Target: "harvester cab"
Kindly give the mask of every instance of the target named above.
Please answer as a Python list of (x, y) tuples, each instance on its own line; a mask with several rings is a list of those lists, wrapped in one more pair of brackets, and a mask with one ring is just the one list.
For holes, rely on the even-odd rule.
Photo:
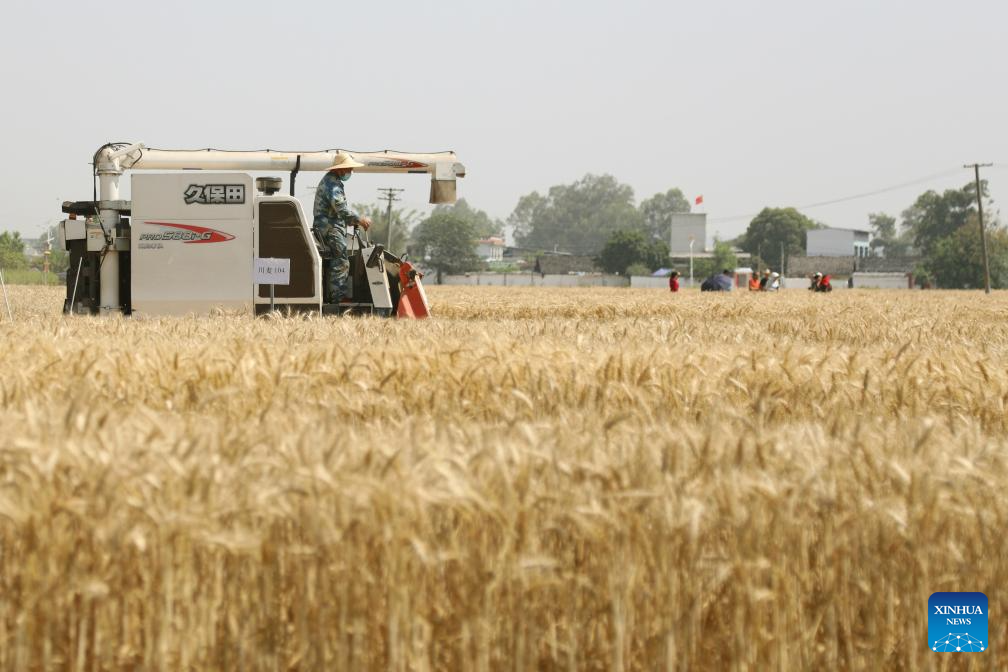
[[(100, 192), (93, 201), (64, 202), (62, 211), (70, 216), (60, 223), (60, 239), (70, 255), (64, 312), (78, 314), (131, 314), (141, 316), (203, 314), (222, 309), (259, 314), (272, 310), (340, 314), (350, 312), (405, 317), (425, 317), (429, 311), (419, 272), (404, 257), (392, 253), (352, 226), (348, 232), (352, 296), (337, 305), (326, 301), (324, 275), (327, 262), (313, 233), (311, 218), (293, 192), (299, 171), (327, 171), (338, 151), (301, 152), (150, 149), (141, 144), (104, 145), (93, 157)], [(466, 172), (453, 153), (413, 154), (386, 151), (352, 154), (363, 165), (358, 172), (423, 173), (431, 175), (431, 203), (455, 202), (455, 181)], [(287, 259), (287, 284), (258, 284), (253, 274), (258, 259)], [(281, 177), (253, 177), (244, 171), (289, 171), (289, 194), (281, 194)], [(119, 199), (119, 178), (131, 170), (131, 199)]]

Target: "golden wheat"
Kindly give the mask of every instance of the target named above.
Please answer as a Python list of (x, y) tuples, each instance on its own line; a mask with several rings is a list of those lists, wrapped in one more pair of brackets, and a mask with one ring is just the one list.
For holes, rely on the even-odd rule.
[(611, 289), (430, 288), (435, 319), (428, 321), (295, 318), (120, 319), (64, 318), (54, 289), (13, 287), (14, 322), (0, 321), (0, 669), (287, 670), (721, 670), (926, 669), (949, 662), (927, 648), (927, 598), (935, 590), (980, 590), (991, 598), (991, 648), (980, 655), (985, 669), (1005, 668), (1006, 556), (1000, 537), (1008, 520), (1008, 366), (1007, 294), (839, 290), (831, 296), (681, 293)]

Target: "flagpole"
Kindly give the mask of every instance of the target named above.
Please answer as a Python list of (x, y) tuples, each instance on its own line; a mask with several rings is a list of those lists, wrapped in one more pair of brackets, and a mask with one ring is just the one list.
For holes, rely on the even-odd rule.
[(694, 281), (693, 248), (695, 240), (693, 236), (690, 236), (689, 248), (690, 250), (689, 258), (690, 274), (690, 288), (692, 289), (694, 285)]

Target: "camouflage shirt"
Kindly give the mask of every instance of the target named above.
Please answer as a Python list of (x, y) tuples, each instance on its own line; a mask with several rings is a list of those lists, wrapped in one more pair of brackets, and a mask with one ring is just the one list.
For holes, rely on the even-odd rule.
[(345, 194), (343, 181), (338, 178), (335, 170), (326, 173), (318, 185), (315, 196), (314, 205), (314, 217), (313, 226), (320, 229), (324, 224), (348, 225), (358, 224), (360, 217), (348, 206)]

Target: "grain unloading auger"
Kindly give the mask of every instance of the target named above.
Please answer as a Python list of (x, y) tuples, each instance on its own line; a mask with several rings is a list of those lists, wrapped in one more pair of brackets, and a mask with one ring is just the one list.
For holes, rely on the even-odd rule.
[[(70, 254), (65, 312), (87, 314), (179, 315), (204, 314), (220, 308), (260, 314), (271, 309), (270, 286), (254, 283), (253, 266), (259, 258), (290, 259), (289, 284), (273, 287), (278, 310), (329, 314), (349, 311), (423, 318), (428, 309), (420, 274), (403, 258), (349, 231), (352, 298), (338, 305), (324, 303), (323, 259), (311, 228), (312, 221), (294, 195), (296, 178), (301, 171), (327, 171), (339, 149), (306, 152), (149, 149), (141, 144), (106, 144), (94, 154), (93, 166), (99, 185), (92, 201), (63, 202), (63, 212), (71, 217), (60, 222), (61, 240)], [(381, 152), (350, 152), (364, 167), (355, 170), (362, 173), (419, 173), (431, 175), (431, 203), (454, 203), (457, 178), (465, 177), (465, 169), (452, 152), (419, 154), (385, 151)], [(242, 171), (289, 172), (289, 195), (280, 195), (281, 177), (253, 177)], [(131, 200), (121, 200), (118, 182), (127, 171), (131, 171)]]

